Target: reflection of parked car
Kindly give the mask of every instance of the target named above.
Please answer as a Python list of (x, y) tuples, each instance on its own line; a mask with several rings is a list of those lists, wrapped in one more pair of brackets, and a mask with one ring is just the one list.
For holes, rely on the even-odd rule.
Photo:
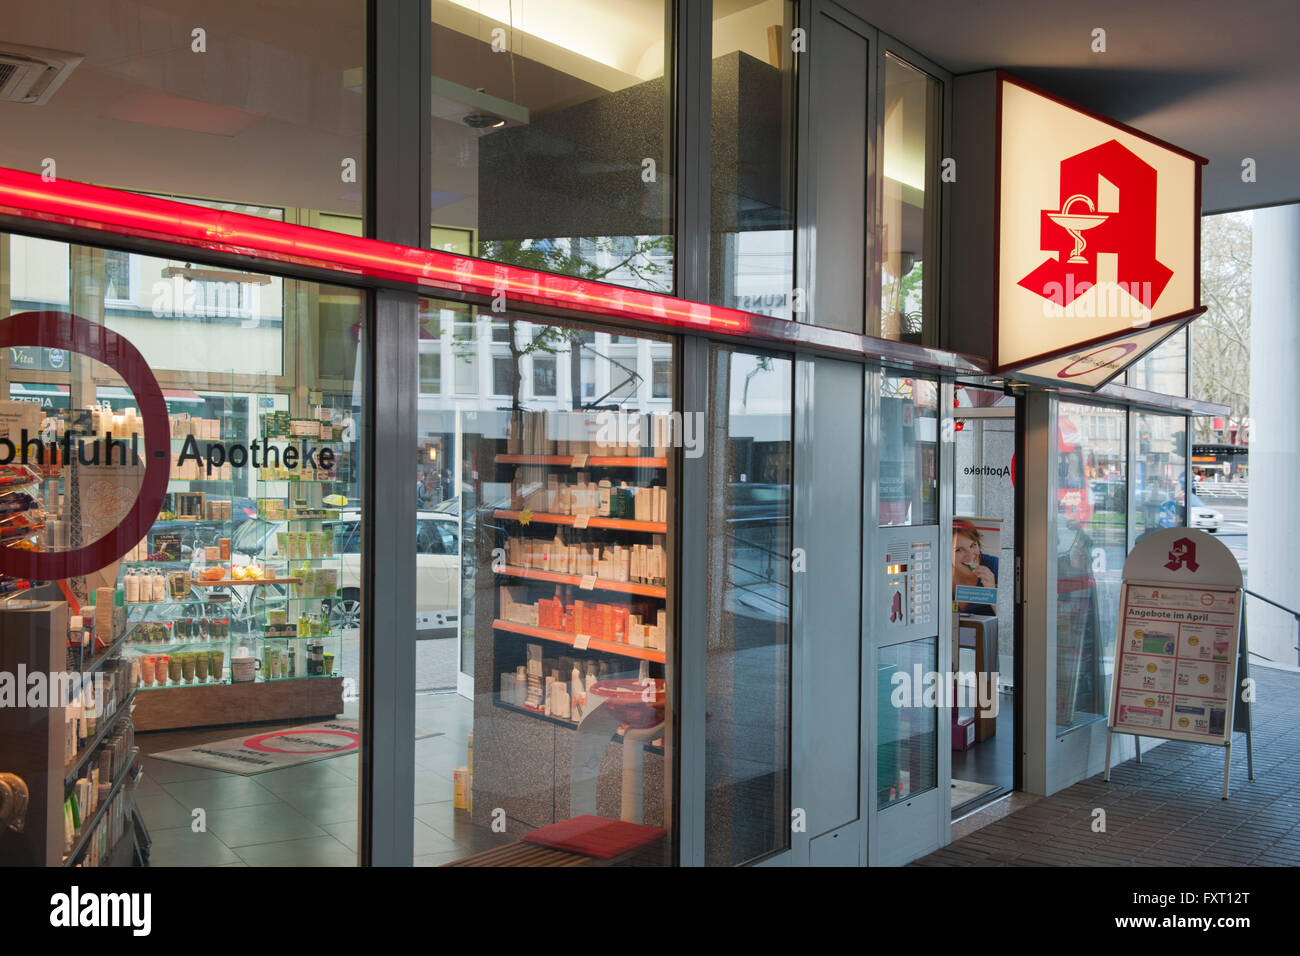
[[(459, 541), (459, 524), (455, 514), (421, 510), (417, 515), (416, 545), (417, 619), (419, 627), (450, 628), (458, 624), (458, 584), (460, 572)], [(335, 629), (355, 628), (360, 624), (361, 534), (359, 511), (344, 511), (338, 520), (322, 522), (322, 528), (333, 531), (334, 550), (339, 559), (339, 598), (330, 604)], [(261, 562), (293, 561), (280, 555), (277, 532), (289, 531), (289, 523), (258, 518), (246, 523), (232, 541), (232, 552), (245, 560), (255, 559)]]
[(1189, 518), (1190, 527), (1203, 529), (1213, 533), (1218, 533), (1224, 517), (1221, 512), (1208, 506), (1193, 492), (1190, 497), (1191, 507)]

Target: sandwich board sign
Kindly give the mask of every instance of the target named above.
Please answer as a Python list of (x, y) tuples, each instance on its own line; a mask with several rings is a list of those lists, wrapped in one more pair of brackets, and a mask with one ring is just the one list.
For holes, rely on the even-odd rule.
[[(1203, 531), (1179, 527), (1162, 529), (1143, 536), (1125, 562), (1108, 724), (1110, 734), (1120, 733), (1221, 746), (1225, 749), (1224, 800), (1228, 794), (1228, 772), (1234, 728), (1250, 734), (1248, 704), (1240, 699), (1237, 688), (1245, 676), (1242, 577), (1238, 563), (1227, 546)], [(1108, 733), (1105, 778), (1110, 775), (1110, 737)]]

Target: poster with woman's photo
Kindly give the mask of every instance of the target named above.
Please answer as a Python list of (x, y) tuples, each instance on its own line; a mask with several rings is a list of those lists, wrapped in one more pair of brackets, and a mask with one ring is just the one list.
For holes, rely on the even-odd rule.
[(1002, 519), (968, 516), (954, 517), (952, 550), (954, 597), (958, 612), (996, 615), (997, 602)]

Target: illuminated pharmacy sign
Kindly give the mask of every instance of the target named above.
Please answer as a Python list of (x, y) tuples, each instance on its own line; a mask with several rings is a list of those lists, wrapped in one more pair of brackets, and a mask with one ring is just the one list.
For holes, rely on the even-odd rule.
[(999, 372), (1033, 371), (1031, 375), (1073, 387), (1098, 388), (1200, 312), (1198, 267), (1200, 167), (1205, 160), (998, 74), (997, 244), (995, 365)]

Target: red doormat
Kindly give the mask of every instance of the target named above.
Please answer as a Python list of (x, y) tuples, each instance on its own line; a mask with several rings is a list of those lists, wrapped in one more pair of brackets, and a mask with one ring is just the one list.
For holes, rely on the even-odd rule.
[(636, 850), (666, 836), (666, 829), (590, 815), (582, 815), (534, 830), (522, 837), (523, 841), (550, 848), (607, 860)]

